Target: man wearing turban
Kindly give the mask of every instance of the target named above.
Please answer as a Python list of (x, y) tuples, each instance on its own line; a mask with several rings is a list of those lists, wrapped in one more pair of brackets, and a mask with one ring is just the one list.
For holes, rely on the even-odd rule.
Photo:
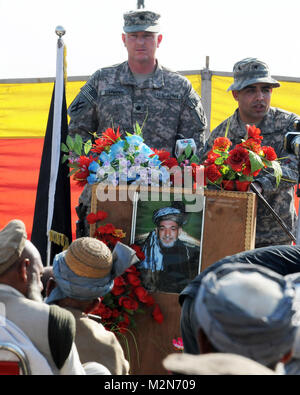
[(182, 209), (172, 206), (158, 209), (154, 211), (152, 220), (156, 227), (148, 236), (143, 247), (145, 255), (145, 260), (141, 262), (140, 269), (142, 272), (145, 286), (152, 292), (158, 291), (178, 293), (198, 274), (199, 262), (199, 254), (200, 248), (179, 238), (182, 231), (182, 227), (187, 221), (187, 215)]

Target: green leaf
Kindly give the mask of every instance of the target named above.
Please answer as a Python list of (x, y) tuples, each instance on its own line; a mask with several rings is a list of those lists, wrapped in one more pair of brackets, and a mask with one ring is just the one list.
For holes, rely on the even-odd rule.
[(61, 151), (67, 153), (69, 153), (69, 150), (67, 146), (65, 145), (67, 144), (62, 143), (61, 146)]
[(78, 134), (76, 134), (75, 137), (75, 143), (79, 143), (78, 144), (82, 145), (83, 143), (82, 137)]
[(200, 164), (200, 160), (197, 155), (194, 154), (190, 159), (190, 163)]
[(86, 156), (90, 151), (92, 147), (92, 143), (91, 140), (88, 140), (84, 145), (84, 152)]
[(68, 163), (67, 166), (71, 168), (74, 168), (79, 169), (80, 167), (78, 163), (74, 162), (75, 163)]
[(251, 171), (252, 173), (264, 167), (263, 162), (260, 156), (254, 152), (252, 151), (248, 151), (249, 153), (249, 157), (251, 165)]
[(220, 157), (216, 159), (215, 162), (216, 165), (222, 165), (224, 162), (224, 158)]
[(274, 171), (274, 175), (276, 179), (276, 186), (278, 187), (282, 177), (282, 170), (279, 162), (275, 160), (270, 163), (272, 163), (272, 167)]
[(66, 155), (64, 154), (62, 159), (62, 163), (64, 163), (69, 159), (68, 155)]
[(142, 130), (137, 121), (136, 122), (134, 129), (135, 134), (140, 135), (142, 135)]
[(184, 161), (182, 160), (185, 160), (185, 155), (183, 154), (181, 154), (178, 158), (177, 160), (179, 164)]
[(82, 151), (82, 142), (80, 143), (79, 141), (75, 141), (74, 146), (74, 152), (79, 156), (81, 155)]
[(74, 141), (68, 134), (66, 141), (66, 143), (69, 149), (69, 151), (73, 151), (74, 149)]
[(74, 168), (71, 172), (69, 172), (68, 176), (70, 177), (78, 171), (78, 168)]
[(188, 159), (192, 154), (192, 148), (190, 144), (189, 143), (185, 150), (185, 154)]

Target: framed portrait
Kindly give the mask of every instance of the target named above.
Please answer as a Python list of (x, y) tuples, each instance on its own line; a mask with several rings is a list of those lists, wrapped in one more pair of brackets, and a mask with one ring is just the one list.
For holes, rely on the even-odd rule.
[(186, 191), (179, 196), (173, 189), (167, 196), (163, 191), (158, 191), (148, 199), (143, 199), (142, 193), (137, 193), (134, 202), (131, 240), (141, 247), (145, 255), (145, 259), (138, 265), (141, 272), (143, 284), (149, 292), (180, 293), (201, 270), (202, 240), (204, 221), (204, 194), (197, 194)]

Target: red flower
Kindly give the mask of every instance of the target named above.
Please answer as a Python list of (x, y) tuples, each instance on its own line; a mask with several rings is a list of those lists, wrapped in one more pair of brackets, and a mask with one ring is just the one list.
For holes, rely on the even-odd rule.
[(270, 161), (276, 160), (277, 158), (276, 152), (275, 151), (273, 147), (268, 146), (264, 146), (263, 148), (262, 146), (262, 149), (264, 153), (266, 159)]
[(135, 274), (129, 273), (127, 275), (128, 283), (134, 286), (135, 287), (139, 285), (140, 285), (141, 281), (140, 280)]
[(247, 150), (240, 146), (238, 146), (231, 151), (229, 152), (229, 156), (226, 162), (234, 171), (238, 172), (242, 172), (243, 168), (245, 164), (249, 158), (249, 154)]
[(250, 138), (249, 139), (242, 143), (236, 146), (241, 146), (246, 149), (250, 150), (256, 153), (256, 154), (260, 154), (262, 150), (260, 143), (258, 143), (256, 139)]
[(124, 313), (123, 316), (123, 321), (120, 321), (118, 325), (118, 329), (120, 333), (126, 333), (130, 323), (129, 317), (127, 313)]
[(79, 165), (79, 169), (74, 175), (73, 179), (76, 181), (77, 181), (77, 185), (82, 186), (84, 186), (86, 183), (87, 185), (87, 180), (86, 180), (89, 175), (89, 171), (88, 168), (90, 164), (90, 163), (94, 161), (94, 159), (92, 156), (88, 157), (84, 156), (80, 156), (77, 160), (77, 164)]
[(164, 318), (159, 306), (156, 304), (152, 313), (153, 318), (159, 323), (162, 323), (164, 319)]
[(145, 306), (150, 306), (154, 305), (155, 302), (153, 297), (152, 296), (148, 294), (145, 302), (143, 302), (147, 305)]
[(166, 159), (163, 163), (163, 166), (165, 166), (169, 168), (170, 169), (171, 169), (176, 166), (179, 166), (178, 162), (176, 158), (171, 157), (171, 158)]
[(130, 244), (130, 249), (131, 247), (134, 251), (135, 250), (137, 258), (142, 261), (145, 259), (145, 255), (141, 248), (137, 245), (136, 244), (132, 244), (131, 246)]
[(162, 162), (168, 159), (170, 157), (171, 153), (165, 150), (158, 150), (154, 148), (151, 148), (154, 153), (155, 154), (149, 155), (150, 158), (156, 155), (158, 156), (160, 161)]
[(147, 290), (141, 286), (135, 288), (134, 291), (140, 302), (141, 301), (143, 303), (147, 303), (148, 301), (148, 295), (149, 297)]
[(260, 134), (261, 134), (261, 130), (254, 125), (246, 125), (247, 135), (248, 133), (248, 139), (251, 138), (255, 140), (256, 140), (257, 143), (260, 143), (263, 138)]
[(219, 137), (215, 139), (213, 146), (213, 150), (221, 151), (222, 152), (226, 152), (232, 144), (230, 140), (226, 137)]
[(218, 167), (214, 164), (212, 164), (205, 168), (205, 178), (206, 178), (210, 181), (214, 183), (215, 182), (222, 176), (220, 172), (219, 171)]
[(215, 163), (215, 160), (221, 156), (221, 155), (212, 151), (209, 151), (207, 155), (207, 159), (205, 160), (203, 164), (204, 166), (208, 166)]
[(95, 140), (95, 144), (93, 144), (93, 148), (91, 150), (92, 152), (99, 153), (99, 154), (104, 151), (106, 147), (109, 147), (115, 143), (121, 136), (119, 132), (119, 126), (116, 133), (112, 128), (105, 129), (107, 130), (101, 134), (103, 135), (99, 138), (100, 139)]
[(122, 276), (118, 276), (120, 277), (116, 277), (114, 280), (114, 286), (120, 287), (126, 284)]
[(127, 309), (128, 310), (132, 310), (134, 311), (138, 309), (138, 302), (135, 300), (129, 297), (121, 297), (119, 300), (119, 305)]
[(86, 219), (89, 224), (93, 224), (97, 222), (97, 215), (95, 213), (91, 213), (87, 215)]
[(133, 265), (131, 266), (124, 271), (127, 273), (132, 273), (136, 275), (137, 276), (141, 275), (139, 274), (141, 273), (137, 270), (136, 266)]
[(111, 317), (112, 315), (112, 310), (108, 307), (106, 306), (102, 303), (100, 303), (94, 312), (94, 313), (98, 314), (101, 318), (105, 320)]
[(115, 227), (110, 223), (107, 224), (102, 226), (101, 226), (97, 228), (97, 232), (101, 234), (111, 234), (115, 231)]
[(112, 318), (118, 318), (121, 314), (121, 313), (118, 309), (114, 308), (112, 311)]
[(116, 296), (122, 295), (125, 291), (125, 288), (124, 287), (114, 286), (112, 290), (111, 291), (112, 294)]

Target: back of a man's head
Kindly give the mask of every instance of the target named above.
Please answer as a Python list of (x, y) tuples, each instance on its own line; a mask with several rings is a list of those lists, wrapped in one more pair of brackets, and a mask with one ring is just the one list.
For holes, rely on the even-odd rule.
[(16, 219), (9, 222), (0, 232), (0, 282), (13, 287), (30, 299), (38, 301), (42, 301), (41, 295), (42, 285), (40, 281), (40, 276), (43, 271), (42, 263), (39, 251), (36, 248), (27, 238), (25, 226), (22, 221)]
[(245, 356), (269, 367), (273, 367), (286, 355), (292, 350), (296, 329), (292, 319), (295, 312), (293, 306), (295, 295), (293, 283), (287, 279), (270, 270), (260, 266), (235, 263), (237, 264), (225, 264), (219, 267), (214, 271), (207, 274), (203, 279), (196, 298), (194, 311), (198, 325), (198, 329), (203, 331), (214, 349), (224, 353), (229, 352)]

